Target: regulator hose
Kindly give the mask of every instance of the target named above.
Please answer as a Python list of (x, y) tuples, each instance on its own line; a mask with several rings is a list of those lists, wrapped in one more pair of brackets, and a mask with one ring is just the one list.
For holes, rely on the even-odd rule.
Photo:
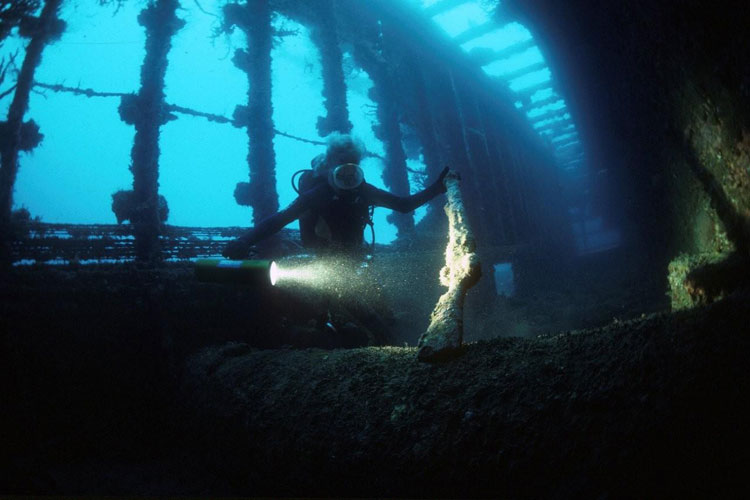
[(291, 183), (292, 187), (297, 194), (300, 194), (299, 186), (296, 184), (296, 180), (299, 175), (309, 171), (309, 172), (313, 172), (313, 170), (311, 169), (300, 169), (293, 174), (291, 178)]

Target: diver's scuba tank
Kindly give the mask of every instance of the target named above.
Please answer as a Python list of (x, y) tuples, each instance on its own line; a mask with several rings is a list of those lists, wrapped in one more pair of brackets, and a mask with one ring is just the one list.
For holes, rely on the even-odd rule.
[(207, 282), (245, 284), (256, 286), (270, 286), (275, 285), (278, 277), (278, 267), (274, 261), (268, 260), (230, 260), (218, 259), (200, 259), (195, 262), (195, 276), (199, 281)]

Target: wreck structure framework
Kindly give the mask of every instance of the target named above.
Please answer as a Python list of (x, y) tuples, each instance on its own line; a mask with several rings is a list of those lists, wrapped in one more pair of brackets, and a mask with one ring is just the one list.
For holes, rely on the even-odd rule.
[[(172, 36), (185, 24), (179, 17), (179, 0), (152, 0), (138, 17), (147, 32), (146, 53), (141, 72), (141, 88), (137, 94), (110, 94), (89, 89), (74, 89), (57, 85), (46, 88), (94, 96), (120, 97), (120, 119), (137, 127), (130, 168), (133, 174), (132, 216), (137, 261), (157, 262), (165, 257), (158, 244), (165, 233), (158, 192), (159, 127), (183, 112), (247, 129), (249, 183), (239, 183), (235, 195), (238, 203), (252, 206), (255, 223), (279, 209), (273, 136), (284, 133), (274, 129), (271, 93), (271, 70), (274, 30), (272, 16), (281, 15), (308, 28), (321, 57), (325, 116), (318, 117), (317, 128), (320, 138), (307, 141), (317, 142), (332, 132), (351, 132), (342, 56), (346, 51), (374, 83), (369, 96), (376, 104), (375, 136), (383, 142), (385, 150), (383, 181), (388, 189), (398, 195), (409, 195), (410, 185), (403, 131), (412, 130), (420, 143), (428, 182), (435, 178), (446, 164), (462, 174), (468, 221), (474, 229), (484, 261), (497, 262), (519, 245), (562, 251), (571, 244), (554, 154), (515, 106), (507, 88), (490, 78), (424, 15), (407, 3), (375, 0), (364, 3), (335, 0), (304, 2), (289, 0), (258, 0), (226, 4), (222, 10), (222, 30), (241, 29), (248, 46), (237, 50), (231, 61), (248, 76), (248, 102), (237, 106), (232, 117), (214, 116), (170, 103), (163, 86)], [(397, 228), (400, 239), (415, 234), (413, 214), (393, 214), (388, 218)], [(441, 212), (434, 201), (422, 226), (429, 229)], [(12, 192), (13, 177), (3, 176), (3, 192)], [(10, 203), (3, 203), (3, 220), (10, 220)], [(16, 242), (13, 259), (19, 259), (24, 244)], [(3, 238), (7, 246), (11, 231), (4, 231)], [(418, 231), (422, 237), (431, 231)]]

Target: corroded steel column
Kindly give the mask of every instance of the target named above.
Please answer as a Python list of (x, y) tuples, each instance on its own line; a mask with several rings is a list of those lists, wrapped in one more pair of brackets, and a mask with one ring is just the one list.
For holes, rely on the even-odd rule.
[[(0, 261), (7, 263), (10, 259), (10, 244), (12, 239), (10, 222), (13, 199), (13, 191), (18, 169), (19, 151), (31, 149), (36, 146), (41, 138), (35, 125), (24, 124), (23, 119), (28, 107), (29, 97), (36, 69), (40, 63), (43, 50), (46, 45), (60, 36), (65, 28), (65, 23), (58, 18), (58, 12), (63, 0), (47, 0), (38, 19), (33, 23), (29, 23), (32, 27), (21, 30), (21, 35), (30, 37), (23, 62), (19, 73), (13, 98), (9, 108), (7, 119), (2, 125), (0, 147), (1, 162), (0, 167)], [(28, 139), (34, 139), (30, 144)]]
[(326, 117), (319, 117), (317, 124), (318, 134), (322, 137), (326, 136), (332, 132), (349, 133), (352, 128), (348, 111), (345, 77), (342, 66), (343, 60), (337, 33), (335, 13), (331, 0), (319, 0), (314, 4), (317, 8), (317, 23), (310, 28), (310, 35), (313, 42), (318, 48), (321, 60), (323, 84), (322, 94), (326, 111)]
[[(377, 105), (377, 125), (373, 126), (376, 137), (383, 141), (386, 155), (385, 168), (382, 175), (384, 183), (392, 193), (401, 196), (408, 196), (410, 192), (406, 160), (406, 155), (403, 149), (399, 117), (399, 101), (389, 70), (388, 63), (383, 59), (381, 54), (373, 52), (370, 45), (356, 45), (354, 55), (357, 62), (368, 74), (373, 82), (373, 87), (370, 92), (370, 96)], [(411, 213), (405, 214), (395, 212), (388, 216), (388, 221), (397, 226), (399, 238), (414, 231), (414, 219)]]
[(234, 114), (235, 122), (247, 128), (249, 150), (247, 159), (249, 167), (249, 186), (248, 199), (253, 209), (253, 220), (255, 224), (277, 212), (279, 208), (278, 196), (276, 188), (275, 155), (273, 144), (274, 134), (272, 97), (271, 58), (273, 29), (271, 21), (272, 11), (268, 0), (250, 0), (245, 4), (229, 4), (224, 7), (225, 28), (229, 31), (236, 25), (246, 34), (247, 50), (236, 50), (233, 60), (236, 66), (247, 73), (248, 81), (248, 106), (238, 106)]
[(158, 183), (160, 150), (159, 143), (160, 127), (175, 117), (166, 111), (164, 84), (172, 36), (186, 24), (175, 15), (179, 5), (179, 0), (157, 0), (141, 11), (137, 19), (146, 31), (145, 57), (141, 69), (140, 89), (137, 95), (123, 97), (119, 110), (122, 119), (127, 123), (134, 125), (136, 130), (131, 154), (132, 162), (134, 207), (131, 221), (134, 227), (136, 258), (142, 262), (152, 262), (160, 259), (159, 236), (160, 228)]
[(438, 177), (445, 163), (438, 144), (433, 106), (435, 105), (433, 96), (429, 93), (429, 89), (426, 83), (427, 75), (424, 67), (419, 62), (417, 57), (411, 55), (408, 60), (414, 73), (412, 78), (414, 106), (416, 112), (414, 117), (415, 127), (420, 140), (428, 179), (434, 180)]

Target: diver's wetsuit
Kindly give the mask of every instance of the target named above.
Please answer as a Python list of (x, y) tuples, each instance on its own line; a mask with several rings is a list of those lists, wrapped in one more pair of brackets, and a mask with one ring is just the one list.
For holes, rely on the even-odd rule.
[(264, 220), (241, 236), (239, 240), (244, 246), (248, 247), (274, 234), (299, 217), (301, 238), (304, 246), (309, 248), (334, 247), (341, 249), (355, 250), (361, 247), (363, 240), (363, 231), (369, 219), (369, 207), (383, 207), (402, 212), (412, 211), (445, 191), (442, 180), (438, 180), (426, 189), (413, 195), (404, 197), (394, 195), (365, 182), (355, 190), (345, 193), (338, 193), (326, 182), (319, 182), (308, 190), (301, 193), (297, 199), (286, 208)]

